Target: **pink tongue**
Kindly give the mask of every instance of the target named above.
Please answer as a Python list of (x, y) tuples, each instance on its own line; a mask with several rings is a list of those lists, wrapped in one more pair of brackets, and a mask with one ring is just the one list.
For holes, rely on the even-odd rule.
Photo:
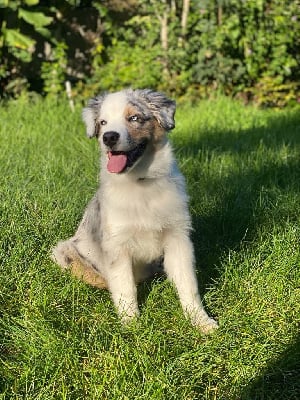
[(126, 166), (127, 161), (127, 157), (125, 154), (121, 154), (113, 155), (110, 151), (108, 154), (109, 159), (107, 164), (107, 168), (109, 172), (114, 173), (119, 173), (123, 171)]

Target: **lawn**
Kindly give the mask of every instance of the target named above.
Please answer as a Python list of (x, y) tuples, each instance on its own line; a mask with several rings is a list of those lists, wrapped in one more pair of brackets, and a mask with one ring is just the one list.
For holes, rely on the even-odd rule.
[(49, 251), (56, 242), (73, 234), (85, 206), (97, 186), (98, 168), (97, 142), (86, 139), (79, 106), (72, 115), (67, 105), (37, 100), (30, 103), (19, 101), (0, 106), (0, 201), (0, 399), (64, 399), (68, 400), (199, 399), (233, 400), (242, 399), (300, 399), (300, 340), (299, 333), (300, 311), (299, 209), (300, 199), (300, 110), (258, 110), (220, 97), (217, 101), (203, 102), (194, 107), (180, 106), (176, 116), (176, 128), (170, 135), (180, 166), (187, 179), (194, 230), (193, 239), (196, 250), (198, 279), (202, 297), (209, 313), (218, 319), (221, 328), (212, 335), (204, 336), (185, 320), (173, 286), (162, 278), (139, 287), (141, 319), (127, 328), (120, 326), (108, 293), (87, 286), (61, 271), (49, 258)]

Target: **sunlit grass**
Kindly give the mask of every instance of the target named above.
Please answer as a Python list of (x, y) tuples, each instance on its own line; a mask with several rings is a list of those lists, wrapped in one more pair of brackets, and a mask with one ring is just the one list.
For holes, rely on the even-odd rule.
[(0, 107), (0, 197), (1, 201), (0, 282), (0, 399), (226, 399), (296, 399), (300, 398), (299, 331), (300, 309), (299, 234), (299, 173), (300, 111), (260, 111), (223, 98), (213, 102), (203, 102), (193, 108), (180, 108), (177, 113), (175, 131), (170, 134), (180, 166), (187, 179), (194, 228), (193, 239), (195, 244), (200, 288), (206, 307), (220, 322), (220, 329), (212, 336), (204, 337), (184, 319), (175, 291), (168, 282), (161, 280), (141, 287), (141, 319), (126, 330), (120, 325), (107, 292), (93, 289), (61, 272), (49, 259), (49, 249), (60, 239), (73, 234), (85, 206), (97, 186), (98, 174), (98, 155), (96, 143), (85, 138), (79, 107), (73, 115), (66, 104), (59, 105), (44, 101), (28, 104), (19, 102)]

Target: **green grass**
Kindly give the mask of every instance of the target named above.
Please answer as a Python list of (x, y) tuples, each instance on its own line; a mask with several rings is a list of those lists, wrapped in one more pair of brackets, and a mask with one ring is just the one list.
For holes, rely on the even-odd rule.
[(96, 143), (85, 138), (79, 109), (72, 115), (66, 105), (56, 105), (43, 100), (30, 104), (18, 102), (1, 107), (0, 114), (0, 230), (0, 399), (98, 399), (118, 400), (125, 399), (222, 399), (300, 399), (300, 352), (299, 331), (300, 309), (299, 234), (300, 174), (300, 111), (261, 111), (224, 99), (212, 102), (203, 102), (194, 108), (178, 109), (176, 130), (170, 134), (182, 170), (187, 178), (194, 228), (193, 239), (196, 247), (197, 265), (201, 293), (208, 311), (219, 320), (220, 329), (211, 336), (204, 337), (184, 319), (175, 291), (167, 281), (161, 280), (140, 287), (141, 315), (140, 321), (125, 329), (120, 325), (107, 292), (93, 289), (63, 273), (49, 260), (49, 250), (57, 241), (72, 234), (82, 214), (85, 205), (97, 186), (98, 156)]

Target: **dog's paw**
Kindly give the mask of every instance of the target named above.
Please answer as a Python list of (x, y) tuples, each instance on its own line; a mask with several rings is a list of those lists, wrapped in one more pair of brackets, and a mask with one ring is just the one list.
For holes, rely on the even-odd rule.
[(136, 324), (139, 320), (139, 315), (138, 313), (132, 316), (125, 315), (121, 315), (120, 318), (121, 325), (125, 328), (127, 328)]
[(208, 318), (203, 321), (201, 321), (201, 323), (197, 325), (202, 333), (207, 334), (209, 334), (215, 331), (219, 327), (217, 322), (213, 319), (212, 318)]
[(117, 304), (115, 303), (116, 310), (120, 320), (121, 324), (124, 326), (130, 325), (135, 322), (139, 319), (140, 314), (137, 303), (132, 302), (132, 304), (126, 304), (119, 302)]
[(192, 325), (196, 327), (204, 334), (208, 334), (213, 332), (218, 328), (218, 324), (214, 319), (209, 317), (206, 312), (202, 309), (197, 311), (199, 312), (190, 314), (190, 317)]

